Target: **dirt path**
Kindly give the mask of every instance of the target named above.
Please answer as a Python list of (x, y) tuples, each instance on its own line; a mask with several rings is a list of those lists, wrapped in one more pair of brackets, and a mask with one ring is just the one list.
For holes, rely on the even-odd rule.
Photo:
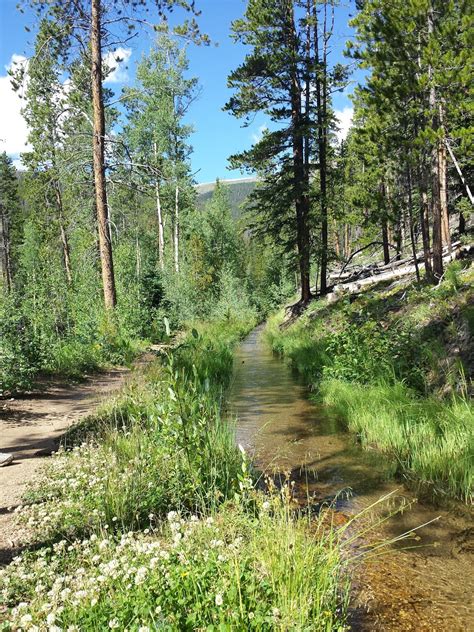
[(66, 429), (82, 417), (94, 411), (100, 402), (122, 386), (130, 372), (128, 369), (118, 368), (105, 373), (89, 377), (82, 383), (75, 385), (65, 385), (54, 381), (44, 392), (36, 393), (17, 399), (0, 401), (0, 451), (14, 453), (15, 459), (11, 465), (0, 468), (0, 564), (8, 562), (18, 549), (19, 545), (15, 531), (13, 511), (21, 502), (22, 495), (28, 482), (32, 479), (39, 465), (57, 448), (59, 440)]

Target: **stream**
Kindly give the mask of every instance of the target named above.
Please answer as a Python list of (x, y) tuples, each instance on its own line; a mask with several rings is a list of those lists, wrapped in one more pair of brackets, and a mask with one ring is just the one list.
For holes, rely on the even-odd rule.
[[(359, 545), (389, 540), (424, 524), (431, 523), (417, 531), (420, 540), (408, 539), (390, 546), (385, 554), (354, 566), (350, 622), (353, 630), (414, 631), (474, 631), (473, 578), (474, 545), (472, 515), (465, 505), (452, 504), (449, 511), (420, 501), (401, 483), (393, 479), (394, 468), (392, 463), (375, 451), (363, 451), (339, 421), (322, 406), (311, 402), (307, 389), (287, 364), (273, 354), (265, 342), (262, 325), (258, 327), (240, 344), (235, 354), (233, 379), (229, 393), (229, 409), (237, 419), (237, 440), (251, 456), (259, 469), (267, 473), (282, 472), (296, 482), (297, 495), (302, 499), (312, 498), (310, 503), (333, 502), (337, 522), (342, 523), (387, 494), (393, 493), (389, 500), (373, 509), (360, 520), (360, 531), (370, 519), (373, 525), (381, 515), (388, 517), (383, 524), (361, 538)], [(409, 504), (404, 511), (391, 515), (401, 501)]]

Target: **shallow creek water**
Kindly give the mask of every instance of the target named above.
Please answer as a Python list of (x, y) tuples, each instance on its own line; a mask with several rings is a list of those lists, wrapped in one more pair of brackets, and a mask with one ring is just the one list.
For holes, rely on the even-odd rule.
[(392, 477), (393, 465), (374, 451), (364, 451), (356, 444), (355, 440), (327, 410), (311, 401), (303, 384), (285, 363), (273, 354), (264, 339), (263, 326), (259, 326), (243, 341), (235, 353), (233, 381), (229, 393), (229, 409), (237, 418), (237, 439), (253, 457), (255, 463), (263, 472), (287, 472), (296, 483), (297, 494), (304, 499), (310, 497), (315, 504), (335, 499), (335, 521), (341, 523), (392, 491), (395, 496), (360, 519), (360, 529), (365, 528), (368, 519), (373, 525), (379, 516), (391, 514), (399, 501), (410, 502), (409, 508), (390, 517), (369, 535), (363, 536), (362, 545), (390, 539), (439, 517), (436, 521), (418, 531), (420, 541), (406, 540), (391, 546), (387, 553), (357, 565), (353, 569), (354, 585), (351, 614), (352, 628), (356, 630), (412, 631), (474, 631), (474, 551), (472, 514), (462, 504), (447, 511), (416, 500), (413, 495)]

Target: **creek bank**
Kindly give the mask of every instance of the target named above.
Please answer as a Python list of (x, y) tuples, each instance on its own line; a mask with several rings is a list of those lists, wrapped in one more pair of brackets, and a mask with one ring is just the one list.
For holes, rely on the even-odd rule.
[[(265, 344), (263, 327), (259, 327), (250, 334), (236, 350), (234, 362), (234, 374), (228, 396), (228, 409), (237, 419), (237, 439), (249, 452), (260, 469), (271, 474), (276, 471), (296, 482), (297, 494), (303, 503), (310, 501), (316, 505), (335, 501), (335, 524), (342, 523), (377, 501), (382, 495), (393, 494), (391, 502), (375, 508), (354, 529), (370, 529), (357, 545), (358, 549), (384, 541), (389, 541), (426, 523), (431, 523), (416, 533), (416, 538), (393, 543), (383, 556), (366, 559), (353, 573), (352, 621), (354, 629), (390, 631), (458, 631), (474, 628), (474, 611), (470, 602), (474, 589), (471, 570), (474, 559), (474, 543), (472, 537), (472, 516), (466, 506), (457, 504), (458, 511), (439, 510), (431, 505), (417, 502), (413, 494), (393, 481), (394, 468), (391, 462), (373, 450), (363, 451), (336, 417), (324, 406), (310, 400), (304, 382)], [(408, 507), (403, 513), (391, 514), (400, 501)]]
[(333, 412), (358, 438), (363, 447), (380, 451), (412, 485), (437, 499), (456, 498), (469, 504), (472, 498), (474, 473), (472, 458), (472, 436), (474, 425), (474, 410), (470, 397), (474, 364), (473, 320), (472, 315), (474, 270), (470, 262), (456, 263), (446, 270), (446, 279), (436, 288), (411, 284), (382, 284), (355, 297), (342, 297), (334, 304), (321, 299), (310, 304), (303, 315), (281, 328), (281, 313), (271, 319), (267, 331), (272, 348), (287, 360), (300, 374), (319, 402), (331, 407)]

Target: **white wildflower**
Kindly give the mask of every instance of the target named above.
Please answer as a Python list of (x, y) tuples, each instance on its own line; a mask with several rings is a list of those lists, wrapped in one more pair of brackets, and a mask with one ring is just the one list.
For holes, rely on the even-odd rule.
[(215, 603), (217, 606), (221, 606), (223, 603), (223, 598), (222, 594), (217, 594), (215, 597)]
[(146, 567), (140, 567), (137, 571), (135, 578), (135, 585), (139, 585), (143, 583), (145, 580), (147, 573), (148, 572)]
[(21, 627), (28, 627), (32, 620), (32, 615), (30, 614), (26, 614), (22, 616), (19, 622)]

